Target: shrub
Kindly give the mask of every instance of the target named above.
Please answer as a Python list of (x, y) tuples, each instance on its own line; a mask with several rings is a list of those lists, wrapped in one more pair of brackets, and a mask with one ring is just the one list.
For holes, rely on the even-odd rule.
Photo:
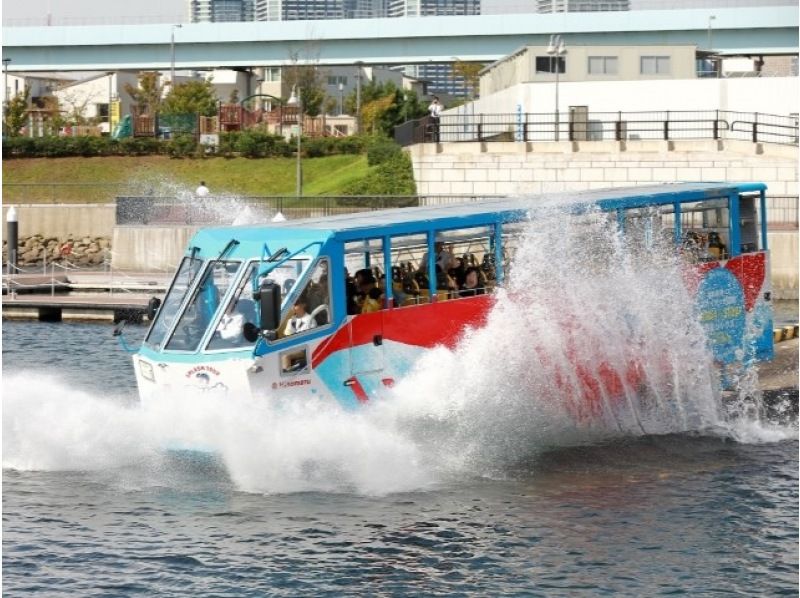
[(125, 155), (140, 155), (159, 154), (162, 148), (162, 142), (156, 138), (148, 137), (129, 137), (119, 141), (120, 154)]
[(334, 146), (339, 154), (359, 154), (363, 152), (366, 145), (366, 141), (363, 137), (355, 136), (350, 137), (334, 138)]
[[(343, 195), (379, 196), (384, 195), (415, 195), (416, 191), (411, 160), (407, 154), (401, 152), (375, 167), (366, 177), (347, 186), (343, 191)], [(342, 205), (349, 205), (345, 199)]]
[(11, 157), (29, 157), (34, 154), (35, 143), (35, 139), (27, 137), (5, 137), (2, 142), (3, 156), (4, 158)]
[(332, 138), (320, 137), (303, 139), (303, 145), (304, 153), (306, 156), (311, 158), (324, 156), (333, 153), (334, 144)]
[(196, 154), (197, 142), (193, 135), (179, 135), (166, 143), (166, 151), (169, 156), (176, 158), (190, 157)]
[(395, 159), (397, 156), (402, 154), (402, 148), (391, 140), (383, 138), (375, 138), (367, 145), (367, 157), (368, 165), (373, 166)]

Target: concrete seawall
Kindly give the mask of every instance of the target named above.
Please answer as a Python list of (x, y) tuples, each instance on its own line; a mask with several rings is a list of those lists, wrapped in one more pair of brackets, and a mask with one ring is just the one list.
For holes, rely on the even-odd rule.
[[(18, 217), (20, 237), (39, 235), (62, 238), (71, 237), (111, 237), (116, 221), (116, 204), (110, 204), (14, 204)], [(3, 224), (6, 220), (6, 215), (10, 205), (3, 205)]]

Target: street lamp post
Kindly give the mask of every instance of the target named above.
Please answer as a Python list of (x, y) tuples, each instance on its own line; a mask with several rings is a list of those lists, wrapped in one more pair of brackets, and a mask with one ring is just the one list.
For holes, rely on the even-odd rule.
[(707, 37), (708, 51), (712, 50), (713, 46), (713, 26), (712, 24), (716, 17), (715, 15), (710, 15), (708, 18)]
[(303, 176), (302, 175), (302, 149), (301, 145), (302, 131), (302, 102), (300, 98), (300, 89), (293, 86), (291, 94), (287, 104), (288, 105), (297, 107), (297, 124), (298, 122), (297, 135), (296, 162), (296, 193), (297, 197), (302, 197)]
[(171, 27), (171, 77), (170, 82), (171, 88), (174, 88), (175, 74), (175, 30), (183, 26), (180, 24), (173, 24)]
[(361, 68), (364, 62), (358, 61), (355, 64), (357, 70), (356, 75), (356, 133), (359, 134), (361, 133)]
[(10, 57), (2, 59), (4, 71), (4, 94), (3, 96), (5, 104), (9, 101), (8, 94), (9, 96), (8, 79), (8, 66), (11, 61)]
[(559, 113), (559, 78), (561, 61), (561, 57), (567, 52), (565, 44), (561, 35), (551, 35), (548, 47), (547, 52), (551, 57), (551, 63), (555, 57), (555, 72), (556, 76), (555, 83), (555, 142), (559, 141), (560, 118)]

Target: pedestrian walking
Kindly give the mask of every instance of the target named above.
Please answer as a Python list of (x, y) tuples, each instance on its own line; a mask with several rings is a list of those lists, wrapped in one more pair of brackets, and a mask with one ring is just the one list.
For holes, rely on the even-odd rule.
[(433, 141), (438, 143), (440, 138), (439, 131), (441, 111), (443, 110), (443, 106), (440, 102), (438, 96), (434, 96), (432, 101), (428, 108)]
[(196, 197), (202, 198), (207, 197), (210, 193), (209, 189), (206, 186), (204, 181), (201, 181), (195, 192)]

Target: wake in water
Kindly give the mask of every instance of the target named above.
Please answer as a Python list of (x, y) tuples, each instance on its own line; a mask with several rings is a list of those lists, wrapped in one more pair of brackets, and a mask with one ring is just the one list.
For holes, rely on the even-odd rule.
[(553, 447), (592, 443), (614, 437), (686, 432), (719, 435), (750, 443), (796, 438), (796, 430), (765, 426), (751, 418), (726, 419), (711, 356), (671, 242), (657, 236), (642, 244), (632, 233), (623, 238), (606, 214), (589, 214), (577, 218), (552, 207), (524, 225), (513, 251), (508, 279), (484, 328), (469, 331), (456, 351), (440, 348), (428, 351), (405, 380), (358, 412), (345, 412), (331, 401), (303, 397), (264, 404), (240, 397), (170, 396), (149, 410), (126, 406), (124, 401), (71, 389), (58, 380), (25, 373), (4, 376), (3, 467), (20, 469), (69, 470), (103, 469), (154, 462), (169, 447), (192, 446), (215, 452), (237, 489), (250, 492), (345, 491), (374, 494), (423, 489), (440, 482), (472, 476), (502, 476), (520, 462)]

